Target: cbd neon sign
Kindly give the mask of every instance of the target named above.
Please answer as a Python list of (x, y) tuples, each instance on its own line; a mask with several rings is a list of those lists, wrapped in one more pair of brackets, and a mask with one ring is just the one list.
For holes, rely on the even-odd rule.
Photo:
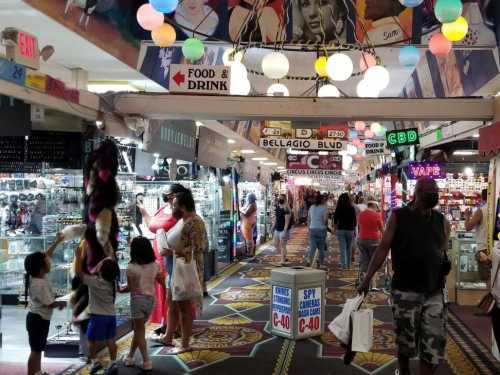
[(389, 147), (403, 146), (408, 145), (414, 145), (419, 144), (419, 140), (418, 129), (414, 128), (410, 128), (412, 129), (408, 129), (389, 131), (386, 133), (387, 143)]

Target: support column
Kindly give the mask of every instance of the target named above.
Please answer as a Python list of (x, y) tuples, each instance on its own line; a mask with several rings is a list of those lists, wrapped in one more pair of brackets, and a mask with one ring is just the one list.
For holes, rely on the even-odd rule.
[(493, 123), (500, 122), (500, 95), (494, 97), (494, 102), (493, 106), (494, 106), (493, 110), (494, 114)]

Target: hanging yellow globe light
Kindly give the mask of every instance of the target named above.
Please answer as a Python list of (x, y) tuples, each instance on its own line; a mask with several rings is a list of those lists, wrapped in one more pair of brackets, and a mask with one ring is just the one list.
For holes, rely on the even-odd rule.
[(466, 19), (461, 15), (456, 21), (448, 23), (444, 23), (442, 26), (442, 33), (449, 41), (456, 42), (460, 41), (466, 37), (468, 30), (468, 23)]
[(320, 57), (316, 59), (314, 67), (317, 74), (321, 77), (326, 77), (327, 75), (326, 64), (327, 66), (327, 57), (323, 56)]

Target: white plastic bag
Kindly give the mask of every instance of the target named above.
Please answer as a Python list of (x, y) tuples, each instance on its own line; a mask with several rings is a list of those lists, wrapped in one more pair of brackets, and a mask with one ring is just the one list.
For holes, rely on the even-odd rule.
[(198, 276), (196, 264), (195, 260), (192, 257), (190, 263), (186, 262), (185, 258), (181, 258), (174, 256), (174, 263), (171, 287), (173, 301), (182, 301), (196, 299), (203, 295), (202, 288)]
[(373, 309), (364, 309), (362, 310), (354, 311), (351, 316), (352, 320), (352, 339), (351, 350), (357, 352), (363, 352), (365, 353), (370, 352), (373, 344)]
[(342, 312), (330, 323), (328, 327), (332, 333), (336, 336), (338, 340), (342, 342), (343, 344), (348, 345), (350, 340), (351, 331), (350, 330), (350, 321), (351, 313), (357, 310), (363, 301), (364, 297), (363, 295), (358, 295), (351, 299), (347, 299), (344, 305)]

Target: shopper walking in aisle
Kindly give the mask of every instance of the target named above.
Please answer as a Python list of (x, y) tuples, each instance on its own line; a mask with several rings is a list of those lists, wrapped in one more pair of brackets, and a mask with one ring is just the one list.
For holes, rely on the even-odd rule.
[[(179, 221), (173, 229), (167, 234), (166, 243), (167, 251), (171, 251), (179, 258), (184, 258), (187, 263), (194, 261), (196, 265), (198, 279), (200, 286), (204, 285), (203, 253), (208, 246), (208, 239), (205, 225), (202, 218), (196, 214), (194, 200), (191, 191), (187, 190), (176, 195), (173, 204), (173, 214)], [(179, 354), (184, 352), (191, 351), (190, 340), (192, 333), (192, 327), (194, 318), (193, 313), (193, 305), (196, 305), (199, 310), (202, 296), (201, 294), (199, 299), (194, 300), (190, 299), (173, 301), (173, 295), (169, 294), (169, 301), (172, 301), (167, 330), (162, 343), (167, 346), (173, 346), (173, 334), (179, 322), (178, 320), (179, 316), (182, 329), (182, 338), (180, 347), (175, 347), (168, 353), (173, 354)], [(169, 285), (171, 290), (172, 284), (172, 277), (169, 277)]]
[(76, 271), (83, 283), (89, 287), (89, 304), (90, 320), (88, 326), (87, 335), (89, 343), (89, 353), (91, 362), (89, 370), (89, 374), (94, 374), (102, 369), (102, 365), (97, 358), (98, 344), (104, 341), (108, 349), (110, 358), (106, 373), (111, 374), (116, 368), (116, 358), (117, 354), (116, 337), (116, 321), (115, 302), (117, 281), (120, 275), (120, 270), (117, 262), (111, 258), (104, 258), (96, 267), (96, 274), (92, 275), (85, 273), (82, 267), (82, 262), (76, 263), (79, 267)]
[(439, 191), (436, 182), (431, 179), (425, 178), (418, 180), (415, 189), (415, 198), (408, 206), (395, 210), (391, 216), (381, 241), (370, 263), (366, 277), (358, 289), (359, 293), (366, 293), (369, 289), (370, 283), (374, 275), (384, 262), (390, 249), (392, 253), (392, 261), (394, 273), (392, 281), (392, 292), (393, 310), (400, 375), (410, 375), (410, 359), (420, 355), (420, 375), (433, 374), (444, 357), (447, 334), (446, 327), (446, 309), (443, 290), (446, 278), (451, 268), (447, 255), (448, 240), (450, 232), (450, 225), (444, 216), (434, 208), (439, 202)]
[(465, 211), (465, 230), (470, 231), (475, 230), (475, 237), (477, 246), (476, 257), (478, 265), (478, 271), (480, 279), (489, 283), (490, 279), (491, 261), (488, 256), (487, 247), (487, 224), (488, 212), (487, 201), (488, 193), (487, 189), (483, 189), (481, 193), (481, 203), (477, 210), (472, 214), (471, 208)]
[(286, 194), (280, 194), (276, 205), (275, 212), (275, 216), (273, 225), (274, 231), (274, 244), (277, 251), (281, 256), (281, 262), (284, 263), (287, 261), (286, 254), (286, 245), (287, 245), (289, 230), (288, 232), (291, 216), (291, 212), (286, 201)]
[[(138, 202), (138, 207), (143, 217), (145, 224), (152, 233), (156, 234), (156, 238), (153, 242), (153, 246), (156, 258), (156, 262), (158, 263), (163, 274), (171, 273), (173, 264), (173, 258), (171, 254), (164, 257), (160, 253), (157, 239), (161, 232), (167, 232), (177, 223), (177, 219), (172, 214), (172, 204), (175, 194), (179, 193), (186, 190), (182, 185), (175, 183), (169, 185), (163, 193), (162, 198), (164, 204), (152, 217), (142, 203)], [(167, 292), (164, 285), (156, 284), (155, 289), (156, 304), (150, 318), (150, 322), (155, 323), (159, 323), (162, 325), (154, 331), (157, 338), (166, 333), (166, 329), (168, 309)]]
[(367, 205), (367, 209), (361, 212), (358, 217), (358, 230), (359, 230), (357, 243), (360, 251), (359, 281), (363, 280), (367, 272), (368, 266), (375, 251), (379, 244), (382, 232), (383, 232), (383, 224), (381, 215), (378, 211), (378, 203), (374, 201), (369, 201)]
[(137, 349), (140, 351), (143, 361), (143, 370), (147, 371), (151, 371), (153, 367), (148, 353), (145, 335), (145, 324), (149, 317), (154, 307), (155, 301), (155, 283), (164, 283), (164, 278), (159, 265), (155, 262), (156, 258), (150, 241), (144, 237), (137, 237), (132, 240), (130, 248), (130, 262), (127, 268), (127, 286), (119, 290), (122, 292), (130, 292), (130, 297), (131, 315), (133, 322), (133, 337), (129, 353), (124, 359), (125, 366), (130, 367), (134, 365), (134, 356)]
[(318, 267), (324, 267), (325, 263), (325, 255), (327, 248), (326, 240), (327, 236), (328, 220), (328, 208), (326, 205), (326, 196), (319, 194), (316, 195), (316, 200), (309, 210), (308, 217), (309, 239), (309, 249), (307, 265), (308, 267), (313, 264), (313, 263), (317, 249), (319, 252)]
[(357, 225), (355, 209), (347, 192), (340, 195), (334, 215), (334, 223), (340, 250), (341, 266), (344, 270), (350, 268), (351, 260), (351, 251), (354, 238), (356, 225)]
[(41, 369), (41, 361), (42, 353), (45, 349), (48, 334), (53, 310), (55, 308), (61, 309), (65, 307), (65, 302), (59, 302), (55, 300), (56, 296), (47, 275), (51, 272), (51, 259), (57, 246), (62, 242), (63, 236), (58, 234), (53, 244), (44, 252), (36, 252), (29, 255), (25, 258), (24, 267), (26, 272), (25, 277), (25, 307), (27, 307), (29, 302), (29, 311), (26, 317), (26, 327), (28, 334), (30, 349), (31, 350), (27, 365), (27, 374), (31, 375), (46, 374)]
[(491, 293), (495, 300), (495, 305), (491, 313), (492, 324), (495, 340), (498, 346), (500, 343), (500, 271), (500, 243), (497, 243), (492, 253), (492, 262), (491, 287)]
[(254, 193), (250, 193), (247, 197), (247, 201), (245, 207), (240, 211), (241, 215), (241, 229), (243, 237), (245, 241), (246, 251), (246, 255), (250, 257), (255, 257), (255, 244), (254, 240), (253, 231), (256, 224), (257, 210), (256, 197)]

